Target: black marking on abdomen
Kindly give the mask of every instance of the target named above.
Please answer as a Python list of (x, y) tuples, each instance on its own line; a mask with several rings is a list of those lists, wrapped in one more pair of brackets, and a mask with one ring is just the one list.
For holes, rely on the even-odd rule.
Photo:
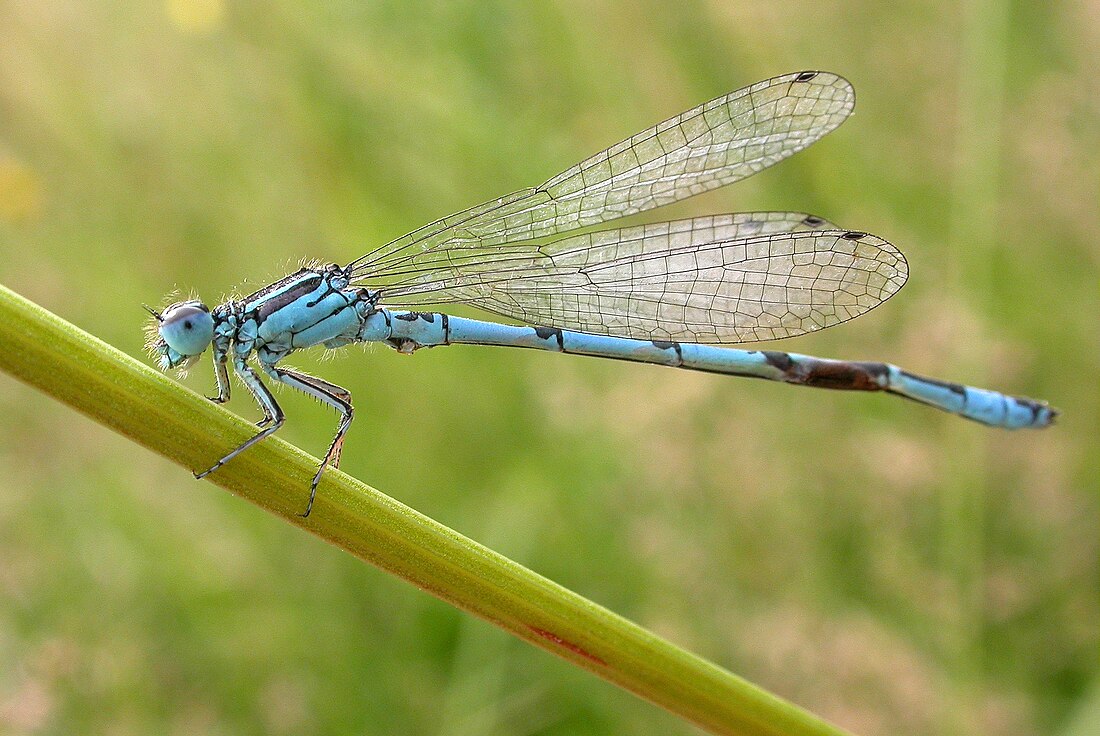
[(418, 320), (422, 320), (430, 324), (434, 324), (437, 313), (429, 312), (405, 312), (393, 315), (395, 318), (403, 321), (414, 322)]
[(878, 391), (887, 388), (890, 367), (882, 363), (827, 360), (801, 356), (796, 360), (788, 353), (776, 351), (760, 351), (768, 364), (783, 373), (782, 380), (789, 383), (813, 387), (840, 390)]
[(1010, 397), (1011, 400), (1029, 410), (1032, 416), (1032, 423), (1038, 422), (1041, 414), (1046, 411), (1049, 415), (1043, 426), (1053, 423), (1054, 419), (1058, 416), (1058, 411), (1050, 407), (1044, 402), (1034, 400), (1021, 397)]
[(887, 385), (882, 379), (889, 374), (889, 367), (881, 363), (813, 360), (801, 382), (807, 386), (840, 390), (851, 390), (872, 391), (883, 390)]
[(966, 399), (967, 395), (966, 387), (960, 384), (926, 377), (917, 375), (904, 371), (900, 371), (901, 375), (907, 378), (917, 381), (926, 383), (940, 387), (959, 395)]
[(651, 344), (662, 350), (674, 350), (677, 356), (679, 362), (679, 366), (683, 367), (683, 355), (681, 346), (679, 342), (671, 341), (651, 340)]
[(781, 371), (787, 373), (794, 364), (793, 360), (788, 353), (778, 351), (760, 351), (764, 356), (767, 363)]
[(558, 328), (544, 327), (536, 327), (533, 328), (537, 336), (543, 340), (548, 340), (553, 337), (555, 338), (560, 350), (564, 351), (564, 342), (562, 330)]

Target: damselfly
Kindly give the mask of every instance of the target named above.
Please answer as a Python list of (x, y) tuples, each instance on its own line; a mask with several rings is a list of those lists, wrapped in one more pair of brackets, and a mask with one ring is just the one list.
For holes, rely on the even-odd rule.
[[(761, 212), (711, 216), (614, 229), (592, 227), (741, 180), (803, 149), (842, 123), (854, 109), (854, 91), (846, 80), (832, 73), (805, 71), (772, 78), (720, 97), (630, 137), (534, 188), (524, 189), (429, 224), (349, 263), (304, 268), (242, 299), (231, 299), (211, 310), (198, 300), (180, 301), (158, 312), (149, 347), (163, 369), (189, 366), (212, 344), (219, 404), (230, 399), (229, 364), (265, 413), (259, 432), (196, 476), (204, 477), (280, 428), (285, 416), (259, 373), (311, 395), (341, 413), (336, 434), (312, 481), (305, 515), (309, 515), (324, 468), (338, 466), (342, 445), (353, 415), (351, 394), (344, 388), (277, 364), (293, 351), (318, 345), (333, 349), (357, 342), (382, 342), (402, 352), (456, 343), (521, 347), (642, 362), (826, 388), (891, 392), (989, 425), (1007, 428), (1047, 427), (1057, 414), (1046, 403), (915, 375), (890, 364), (833, 360), (777, 351), (722, 348), (714, 345), (779, 339), (807, 333), (847, 321), (879, 305), (903, 287), (908, 263), (893, 245), (868, 233), (842, 228), (812, 214), (788, 212)], [(428, 312), (392, 309), (459, 302), (523, 323), (523, 327)]]

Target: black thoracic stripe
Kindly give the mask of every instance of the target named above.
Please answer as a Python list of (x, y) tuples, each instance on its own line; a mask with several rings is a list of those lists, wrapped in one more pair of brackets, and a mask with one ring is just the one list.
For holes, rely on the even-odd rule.
[[(322, 280), (320, 274), (314, 274), (302, 279), (299, 283), (281, 293), (267, 299), (261, 304), (256, 313), (257, 322), (261, 322), (273, 313), (287, 306), (300, 298), (313, 292)], [(264, 299), (263, 292), (252, 297), (247, 301), (253, 301), (259, 299)], [(277, 282), (273, 287), (280, 286)]]

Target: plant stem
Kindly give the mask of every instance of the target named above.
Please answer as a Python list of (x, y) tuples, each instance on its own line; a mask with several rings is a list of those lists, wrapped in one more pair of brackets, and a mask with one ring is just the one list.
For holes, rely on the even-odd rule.
[[(299, 517), (317, 460), (278, 438), (267, 439), (210, 476), (209, 481), (462, 609), (718, 734), (843, 734), (840, 729), (665, 640), (409, 508), (345, 474), (331, 470), (324, 476), (313, 512), (307, 520)], [(0, 286), (0, 368), (147, 448), (191, 470), (202, 469), (255, 431), (255, 426), (217, 406), (160, 373)]]

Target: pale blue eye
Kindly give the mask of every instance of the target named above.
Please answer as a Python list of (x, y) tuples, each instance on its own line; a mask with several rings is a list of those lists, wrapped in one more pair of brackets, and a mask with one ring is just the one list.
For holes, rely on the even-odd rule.
[(169, 347), (184, 356), (196, 356), (202, 353), (213, 339), (214, 321), (207, 307), (199, 301), (190, 301), (169, 306), (161, 316), (159, 330), (160, 335)]

